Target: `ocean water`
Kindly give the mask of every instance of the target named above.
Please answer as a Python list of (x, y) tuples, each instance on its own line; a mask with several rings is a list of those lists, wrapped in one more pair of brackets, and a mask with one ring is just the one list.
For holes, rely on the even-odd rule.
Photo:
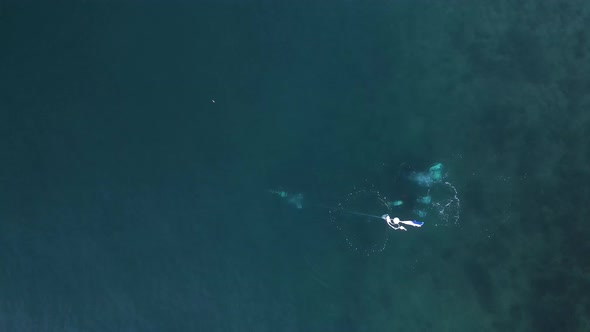
[[(587, 30), (590, 8), (584, 1), (394, 1), (369, 2), (175, 1), (97, 1), (40, 3), (0, 2), (0, 152), (0, 331), (590, 331), (590, 255), (589, 227), (590, 136), (590, 39)], [(334, 214), (342, 207), (377, 216), (380, 201), (354, 196), (363, 189), (387, 200), (404, 199), (404, 206), (383, 211), (414, 219), (415, 200), (428, 192), (439, 205), (431, 206), (423, 227), (400, 232), (357, 215)], [(445, 180), (456, 190), (419, 188), (407, 180), (413, 172), (423, 172), (438, 161), (445, 166)], [(346, 238), (369, 244), (387, 239), (384, 247), (369, 255), (351, 249)], [(304, 208), (298, 209), (267, 190), (304, 194)], [(439, 214), (451, 200), (455, 205)]]

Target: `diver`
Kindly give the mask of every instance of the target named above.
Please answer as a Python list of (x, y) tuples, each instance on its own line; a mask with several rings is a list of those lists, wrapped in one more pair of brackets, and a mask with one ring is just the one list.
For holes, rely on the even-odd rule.
[(415, 227), (421, 227), (424, 223), (419, 221), (413, 220), (400, 220), (399, 218), (395, 217), (392, 219), (388, 214), (384, 214), (382, 217), (387, 223), (388, 226), (395, 230), (399, 230), (406, 231), (408, 230), (402, 225), (401, 224), (407, 225)]

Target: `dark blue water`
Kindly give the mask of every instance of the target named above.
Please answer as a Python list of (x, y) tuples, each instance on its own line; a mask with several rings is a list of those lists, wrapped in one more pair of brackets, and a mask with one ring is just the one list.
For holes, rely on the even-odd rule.
[[(588, 330), (588, 234), (590, 160), (588, 102), (590, 41), (584, 23), (588, 19), (583, 2), (473, 2), (468, 5), (402, 1), (378, 2), (288, 2), (157, 3), (87, 1), (47, 5), (0, 3), (0, 153), (0, 330), (5, 331), (579, 331)], [(424, 191), (407, 182), (409, 173), (426, 169), (441, 161), (461, 203), (459, 222), (448, 223), (434, 213), (424, 218), (425, 226), (402, 233), (383, 227), (389, 239), (384, 250), (367, 257), (350, 249), (325, 205), (335, 207), (358, 189), (379, 190), (382, 195), (412, 202)], [(267, 192), (270, 188), (305, 194), (305, 207), (299, 210)], [(404, 206), (400, 213), (410, 215), (412, 207)], [(379, 216), (382, 211), (355, 211)]]

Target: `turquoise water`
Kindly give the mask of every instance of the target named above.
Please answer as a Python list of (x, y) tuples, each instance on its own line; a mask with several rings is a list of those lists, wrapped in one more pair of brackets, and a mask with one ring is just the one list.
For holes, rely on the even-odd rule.
[[(439, 4), (421, 1), (286, 3), (225, 1), (217, 4), (107, 2), (61, 3), (46, 7), (6, 2), (0, 6), (0, 77), (0, 293), (0, 331), (588, 331), (590, 305), (588, 215), (590, 168), (588, 90), (590, 74), (586, 3), (577, 1), (510, 1)], [(366, 257), (351, 250), (323, 205), (334, 206), (359, 189), (375, 189), (388, 198), (411, 201), (423, 193), (402, 180), (412, 171), (423, 171), (436, 162), (443, 163), (461, 201), (460, 219), (450, 224), (430, 213), (422, 228), (399, 232), (384, 227), (388, 240), (384, 251)], [(268, 193), (268, 188), (300, 192), (312, 204), (298, 210)], [(410, 215), (412, 207), (404, 205), (400, 213)], [(377, 215), (382, 211), (354, 211)]]

